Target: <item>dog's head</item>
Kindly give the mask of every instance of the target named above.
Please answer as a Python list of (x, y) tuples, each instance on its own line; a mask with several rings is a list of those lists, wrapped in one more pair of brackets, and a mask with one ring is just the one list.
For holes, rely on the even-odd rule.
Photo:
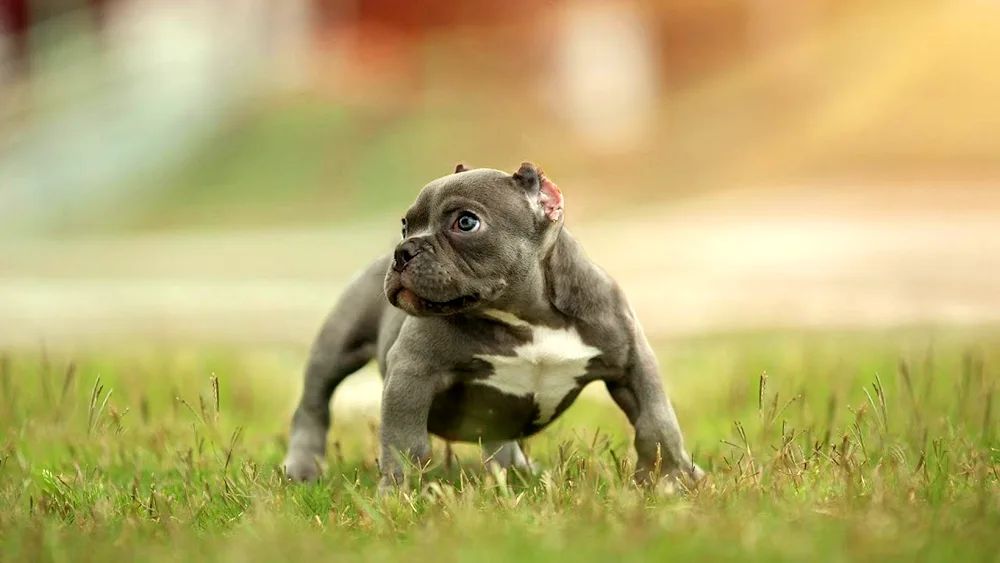
[(514, 174), (492, 169), (467, 169), (460, 163), (453, 174), (432, 181), (423, 188), (403, 220), (402, 238), (385, 279), (385, 293), (391, 304), (414, 316), (450, 315), (487, 307), (504, 299), (510, 291), (515, 291), (532, 264), (536, 264), (553, 243), (563, 223), (563, 197), (558, 187), (535, 165), (525, 161)]

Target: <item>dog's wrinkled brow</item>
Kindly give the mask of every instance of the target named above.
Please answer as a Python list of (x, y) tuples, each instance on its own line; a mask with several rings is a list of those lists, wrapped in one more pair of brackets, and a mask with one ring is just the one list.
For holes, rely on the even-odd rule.
[(417, 228), (425, 228), (431, 220), (432, 209), (436, 208), (435, 202), (438, 198), (437, 190), (429, 186), (420, 191), (416, 199), (408, 209), (405, 216), (410, 225)]
[(406, 225), (408, 230), (412, 233), (425, 228), (429, 221), (429, 215), (427, 209), (427, 205), (418, 203), (408, 209), (403, 219)]
[(463, 211), (469, 211), (481, 215), (485, 213), (485, 209), (480, 203), (465, 197), (457, 196), (452, 196), (444, 199), (438, 207), (443, 215), (447, 217), (456, 212)]

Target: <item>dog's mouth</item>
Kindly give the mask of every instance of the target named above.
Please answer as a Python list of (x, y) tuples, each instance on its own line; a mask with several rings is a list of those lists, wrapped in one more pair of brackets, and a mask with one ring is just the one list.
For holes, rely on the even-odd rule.
[(466, 311), (480, 302), (481, 298), (478, 294), (463, 296), (444, 302), (431, 301), (421, 297), (408, 288), (400, 287), (393, 296), (392, 303), (410, 314), (419, 315), (448, 315)]

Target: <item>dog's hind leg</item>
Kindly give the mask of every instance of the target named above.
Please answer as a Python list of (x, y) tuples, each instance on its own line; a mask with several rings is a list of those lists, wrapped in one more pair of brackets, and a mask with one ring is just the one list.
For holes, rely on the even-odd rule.
[(483, 442), (481, 448), (482, 458), (485, 465), (495, 464), (502, 468), (511, 469), (516, 469), (532, 473), (538, 470), (537, 465), (529, 461), (517, 441), (508, 441), (504, 442)]
[(288, 451), (283, 464), (286, 476), (292, 481), (314, 481), (320, 477), (326, 453), (326, 440), (331, 422), (330, 401), (335, 390), (342, 381), (365, 366), (375, 357), (380, 323), (388, 305), (383, 293), (382, 282), (388, 263), (387, 259), (380, 259), (371, 265), (346, 289), (325, 321), (311, 348), (304, 375), (304, 384), (299, 402), (292, 420)]

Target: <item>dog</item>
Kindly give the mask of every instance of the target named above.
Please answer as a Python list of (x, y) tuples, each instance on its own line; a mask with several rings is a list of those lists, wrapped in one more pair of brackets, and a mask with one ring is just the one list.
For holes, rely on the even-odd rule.
[(687, 454), (676, 414), (665, 392), (656, 357), (629, 302), (617, 282), (593, 262), (564, 226), (564, 197), (557, 185), (532, 163), (524, 161), (514, 174), (495, 169), (456, 167), (455, 172), (426, 184), (402, 221), (401, 241), (392, 254), (378, 258), (351, 283), (329, 314), (310, 350), (301, 398), (293, 416), (284, 470), (291, 481), (313, 481), (322, 476), (332, 394), (344, 379), (376, 358), (383, 381), (380, 433), (380, 492), (396, 490), (403, 484), (405, 466), (428, 462), (432, 434), (449, 441), (481, 443), (483, 459), (506, 468), (533, 470), (518, 441), (537, 434), (559, 418), (589, 383), (601, 380), (634, 429), (635, 480), (648, 484), (662, 476), (694, 484), (706, 475)]

